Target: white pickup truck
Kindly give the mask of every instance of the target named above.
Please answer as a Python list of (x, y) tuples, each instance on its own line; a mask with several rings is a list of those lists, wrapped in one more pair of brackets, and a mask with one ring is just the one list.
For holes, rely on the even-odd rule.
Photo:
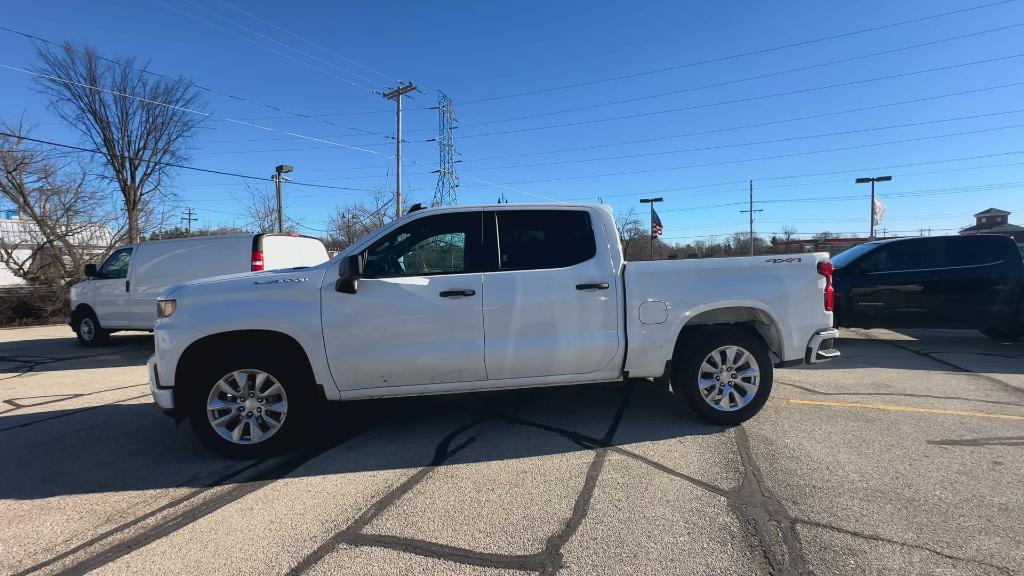
[(151, 392), (158, 406), (180, 420), (188, 418), (199, 437), (214, 450), (230, 456), (253, 456), (281, 449), (318, 415), (317, 401), (341, 400), (648, 379), (670, 384), (674, 397), (703, 419), (720, 424), (738, 424), (757, 413), (769, 397), (774, 366), (821, 362), (839, 354), (833, 348), (831, 266), (825, 253), (681, 261), (625, 262), (611, 209), (596, 205), (492, 205), (422, 209), (410, 213), (355, 244), (333, 260), (315, 267), (208, 278), (170, 287), (159, 299), (154, 354), (148, 364)]

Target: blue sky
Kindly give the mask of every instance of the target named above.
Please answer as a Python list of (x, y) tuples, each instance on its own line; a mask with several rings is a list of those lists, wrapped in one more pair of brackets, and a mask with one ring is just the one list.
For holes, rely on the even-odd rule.
[[(877, 193), (889, 206), (883, 229), (910, 233), (927, 227), (938, 233), (973, 224), (972, 214), (991, 205), (1015, 212), (1010, 222), (1024, 222), (1024, 6), (1020, 1), (837, 2), (509, 2), (389, 3), (160, 0), (73, 2), (36, 1), (7, 4), (1, 25), (49, 39), (88, 44), (107, 56), (135, 56), (159, 73), (186, 75), (205, 87), (317, 118), (301, 118), (222, 96), (205, 94), (210, 118), (193, 144), (191, 165), (267, 177), (280, 162), (295, 165), (294, 180), (360, 189), (393, 188), (393, 104), (371, 91), (409, 79), (425, 91), (406, 103), (405, 192), (415, 200), (429, 204), (436, 184), (437, 146), (424, 141), (437, 136), (436, 92), (443, 89), (456, 103), (461, 203), (493, 202), (503, 193), (511, 202), (602, 199), (620, 212), (633, 207), (644, 214), (638, 198), (657, 194), (667, 241), (746, 230), (747, 180), (754, 180), (758, 233), (769, 235), (788, 224), (805, 233), (829, 231), (867, 234), (869, 187), (853, 185), (855, 176), (894, 175)], [(183, 204), (199, 211), (201, 225), (241, 223), (242, 184), (235, 178), (181, 171), (173, 182)], [(26, 74), (0, 68), (3, 120), (15, 120), (23, 113), (38, 125), (36, 136), (78, 145), (76, 134), (56, 123)], [(333, 207), (366, 196), (367, 192), (286, 186), (286, 212), (314, 231)], [(31, 68), (34, 50), (26, 39), (0, 31), (0, 64)], [(963, 12), (896, 26), (888, 25), (959, 10)], [(224, 117), (251, 121), (273, 131), (224, 121)]]

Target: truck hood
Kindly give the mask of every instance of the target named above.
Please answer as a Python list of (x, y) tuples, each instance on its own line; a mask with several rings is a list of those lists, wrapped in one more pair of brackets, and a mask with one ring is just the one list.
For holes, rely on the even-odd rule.
[(312, 267), (296, 268), (267, 271), (247, 272), (216, 276), (198, 279), (173, 285), (166, 289), (160, 298), (176, 297), (186, 293), (201, 292), (207, 290), (215, 290), (222, 293), (226, 292), (247, 291), (263, 286), (275, 284), (286, 285), (304, 285), (319, 288), (328, 263)]

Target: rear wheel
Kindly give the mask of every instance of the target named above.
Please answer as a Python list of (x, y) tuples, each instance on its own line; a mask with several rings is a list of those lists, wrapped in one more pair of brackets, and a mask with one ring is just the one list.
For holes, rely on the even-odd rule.
[(234, 458), (257, 458), (280, 452), (294, 443), (306, 418), (312, 414), (308, 383), (303, 382), (289, 362), (274, 359), (265, 355), (239, 353), (227, 356), (191, 372), (191, 377), (195, 378), (189, 398), (189, 416), (192, 427), (202, 442), (215, 452)]
[(102, 328), (94, 312), (90, 310), (86, 310), (78, 315), (74, 323), (74, 330), (78, 340), (83, 346), (90, 347), (96, 347), (106, 344), (109, 340), (110, 332)]
[(739, 424), (754, 416), (763, 406), (770, 394), (773, 378), (773, 369), (767, 346), (758, 336), (746, 330), (731, 326), (710, 327), (697, 338), (689, 339), (685, 349), (680, 350), (672, 371), (672, 388), (677, 398), (699, 417), (714, 424), (731, 425)]

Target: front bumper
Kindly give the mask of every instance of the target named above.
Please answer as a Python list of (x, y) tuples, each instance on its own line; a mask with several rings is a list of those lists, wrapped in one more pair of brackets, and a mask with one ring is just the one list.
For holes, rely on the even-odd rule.
[(816, 332), (809, 341), (806, 348), (804, 361), (809, 364), (815, 364), (824, 362), (831, 360), (840, 356), (840, 352), (834, 348), (834, 341), (840, 336), (837, 328), (830, 328)]
[(157, 355), (153, 354), (149, 359), (147, 363), (147, 367), (149, 378), (149, 386), (151, 394), (155, 402), (161, 410), (169, 415), (173, 415), (175, 410), (173, 387), (161, 387), (157, 367)]

